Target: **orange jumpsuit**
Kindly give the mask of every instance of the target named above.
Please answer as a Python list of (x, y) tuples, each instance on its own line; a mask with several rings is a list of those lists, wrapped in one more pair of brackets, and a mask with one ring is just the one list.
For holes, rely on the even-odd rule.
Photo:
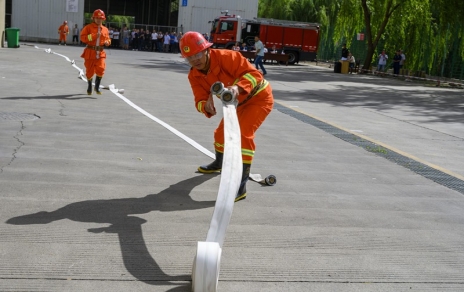
[(80, 40), (87, 45), (81, 57), (84, 58), (84, 65), (86, 68), (86, 75), (87, 79), (91, 79), (95, 73), (99, 77), (103, 77), (106, 66), (105, 60), (106, 56), (106, 52), (103, 50), (103, 46), (109, 46), (111, 43), (108, 30), (105, 26), (100, 26), (100, 37), (98, 45), (97, 42), (97, 35), (99, 27), (96, 23), (92, 23), (85, 26), (82, 30), (80, 36)]
[(58, 32), (60, 37), (59, 38), (59, 42), (64, 41), (62, 42), (66, 43), (66, 39), (68, 34), (69, 34), (69, 29), (67, 24), (63, 24), (59, 27)]
[[(261, 73), (242, 56), (240, 52), (228, 50), (222, 50), (210, 49), (210, 70), (206, 75), (192, 67), (188, 77), (191, 85), (195, 100), (195, 107), (209, 119), (212, 115), (205, 111), (204, 107), (210, 95), (210, 88), (216, 81), (221, 81), (225, 87), (229, 86), (236, 85), (245, 90), (237, 97), (239, 103), (237, 110), (237, 114), (240, 126), (241, 134), (241, 147), (243, 163), (251, 164), (252, 162), (255, 150), (255, 145), (254, 141), (255, 133), (271, 111), (274, 103), (271, 86), (263, 77)], [(215, 150), (221, 153), (224, 153), (224, 122), (222, 119), (214, 133), (215, 146)], [(250, 97), (251, 91), (255, 92)]]

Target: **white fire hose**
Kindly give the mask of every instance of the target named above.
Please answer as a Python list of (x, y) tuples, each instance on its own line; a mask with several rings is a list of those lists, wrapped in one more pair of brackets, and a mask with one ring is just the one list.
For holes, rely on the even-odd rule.
[(219, 278), (220, 261), (225, 234), (231, 218), (235, 199), (238, 191), (242, 175), (241, 139), (239, 123), (236, 112), (236, 108), (238, 101), (232, 92), (224, 88), (223, 83), (217, 82), (211, 88), (212, 93), (220, 96), (223, 103), (224, 133), (224, 139), (225, 143), (221, 179), (218, 194), (212, 219), (205, 243), (203, 242), (198, 242), (197, 247), (197, 252), (194, 260), (192, 272), (192, 291), (199, 292), (216, 292)]

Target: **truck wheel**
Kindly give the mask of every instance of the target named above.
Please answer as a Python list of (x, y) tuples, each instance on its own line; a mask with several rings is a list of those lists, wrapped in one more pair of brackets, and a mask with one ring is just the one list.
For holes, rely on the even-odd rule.
[(299, 56), (297, 52), (293, 51), (289, 51), (288, 53), (289, 55), (289, 59), (288, 64), (291, 64), (292, 65), (299, 61)]

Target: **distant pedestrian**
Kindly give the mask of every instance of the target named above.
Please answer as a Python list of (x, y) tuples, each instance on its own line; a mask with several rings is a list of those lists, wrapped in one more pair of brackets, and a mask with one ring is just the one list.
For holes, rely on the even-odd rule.
[(382, 50), (381, 54), (378, 57), (378, 71), (381, 72), (385, 71), (386, 66), (388, 58), (388, 56), (385, 51), (386, 50)]
[(263, 63), (264, 53), (264, 46), (259, 37), (257, 36), (255, 36), (255, 44), (256, 54), (254, 62), (256, 69), (261, 68), (263, 76), (267, 74), (266, 68), (265, 70)]

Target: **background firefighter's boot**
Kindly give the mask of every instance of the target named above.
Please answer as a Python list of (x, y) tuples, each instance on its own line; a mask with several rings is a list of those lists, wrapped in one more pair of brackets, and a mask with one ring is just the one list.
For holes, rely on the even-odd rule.
[(234, 201), (235, 202), (245, 199), (247, 195), (246, 188), (246, 184), (249, 178), (251, 164), (245, 164), (244, 162), (243, 167), (242, 178), (238, 192)]
[(87, 94), (90, 95), (92, 94), (92, 84), (93, 78), (89, 78), (91, 79), (88, 79), (88, 83)]
[(97, 76), (96, 78), (95, 87), (95, 92), (100, 95), (103, 94), (100, 91), (100, 84), (102, 77)]
[(223, 153), (217, 151), (215, 152), (216, 158), (211, 164), (200, 166), (198, 169), (199, 172), (204, 173), (209, 173), (220, 172), (222, 168), (223, 157)]

